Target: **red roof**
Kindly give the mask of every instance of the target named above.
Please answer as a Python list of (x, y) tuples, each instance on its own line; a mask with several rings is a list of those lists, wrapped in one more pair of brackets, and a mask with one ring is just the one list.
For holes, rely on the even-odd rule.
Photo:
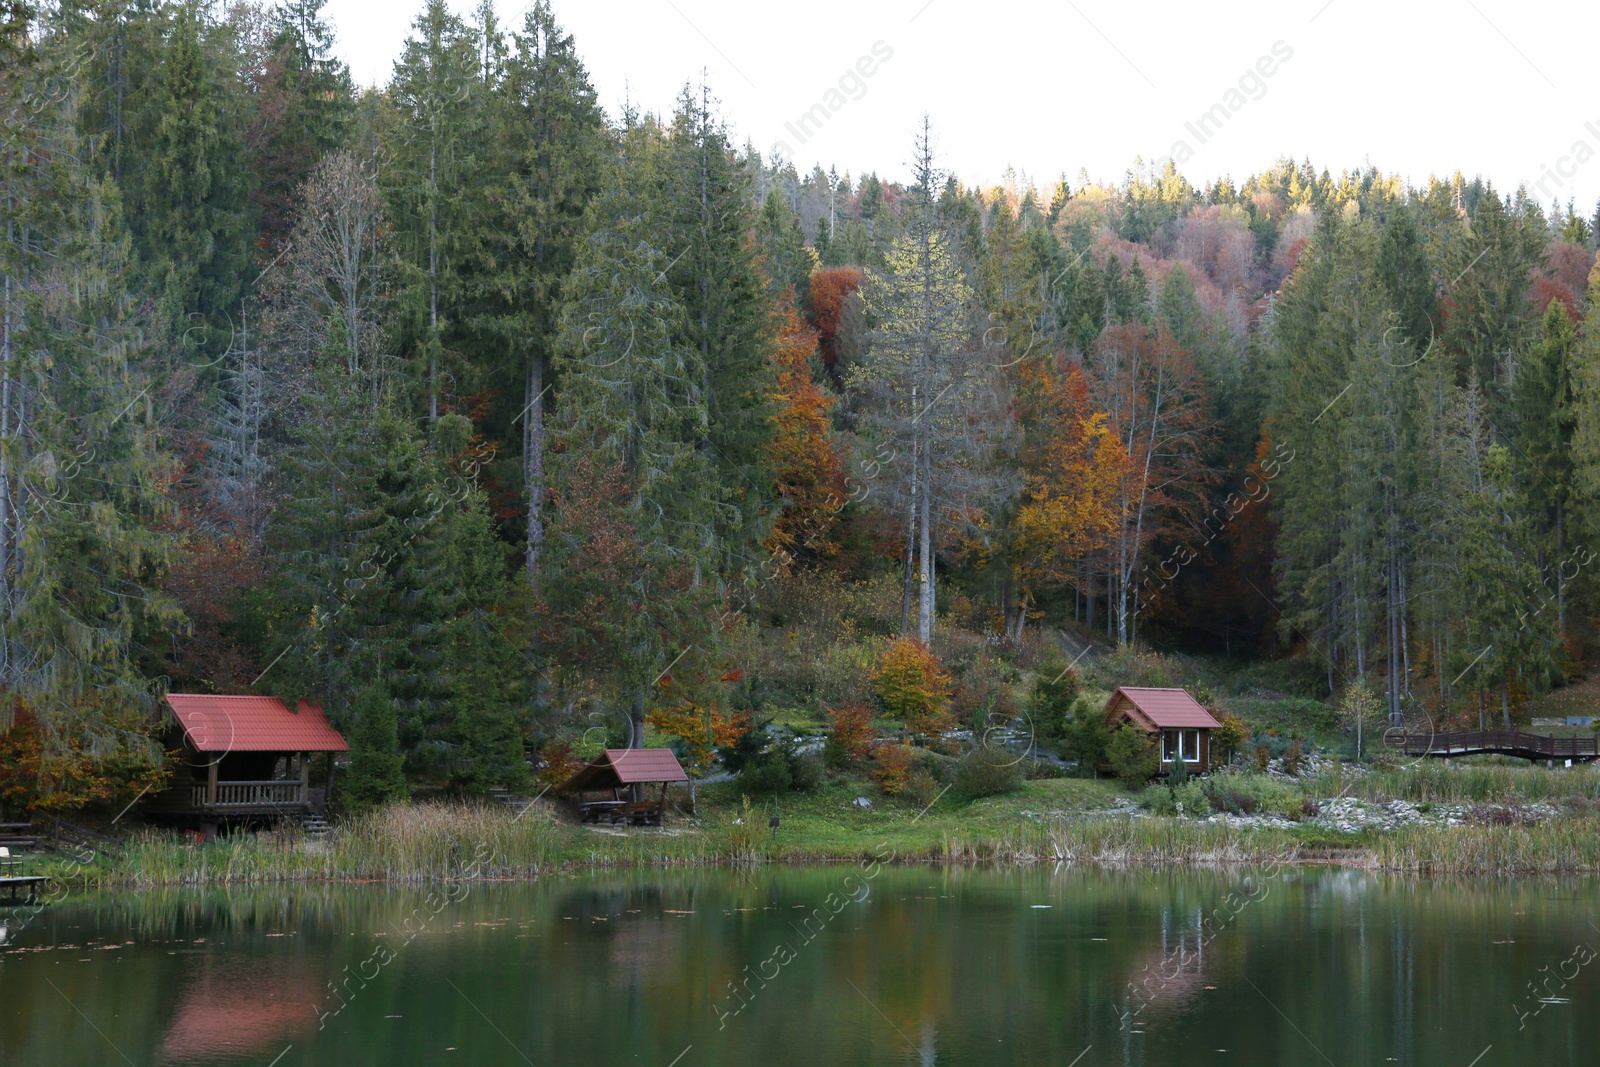
[(300, 699), (296, 711), (290, 711), (283, 701), (274, 697), (171, 693), (165, 697), (193, 748), (199, 752), (341, 752), (349, 750), (348, 742), (331, 726), (321, 706)]
[(600, 756), (583, 767), (561, 786), (562, 790), (576, 791), (612, 788), (622, 785), (669, 782), (687, 782), (688, 778), (672, 751), (666, 748), (629, 749), (605, 749)]
[(1120, 687), (1112, 693), (1106, 707), (1106, 714), (1110, 716), (1119, 695), (1127, 697), (1135, 709), (1129, 716), (1147, 730), (1163, 728), (1219, 728), (1221, 724), (1185, 690), (1180, 688)]

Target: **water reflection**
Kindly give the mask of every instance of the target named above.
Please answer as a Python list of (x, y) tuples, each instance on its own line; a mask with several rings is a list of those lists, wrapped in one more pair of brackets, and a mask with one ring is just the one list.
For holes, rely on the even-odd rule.
[(88, 896), (47, 910), (0, 948), (0, 1063), (22, 1067), (81, 1063), (236, 1064), (422, 1064), (669, 1063), (693, 1046), (680, 1067), (713, 1064), (1072, 1064), (1190, 1064), (1197, 1058), (1246, 1063), (1401, 1063), (1464, 1066), (1490, 1044), (1510, 1062), (1589, 1063), (1600, 984), (1586, 967), (1520, 1029), (1514, 1010), (1541, 969), (1571, 959), (1574, 943), (1600, 943), (1595, 882), (1443, 883), (1378, 877), (1344, 870), (1287, 870), (1236, 911), (1225, 904), (1240, 888), (1241, 873), (883, 868), (866, 893), (854, 892), (842, 867), (758, 872), (655, 872), (438, 888), (322, 885)]

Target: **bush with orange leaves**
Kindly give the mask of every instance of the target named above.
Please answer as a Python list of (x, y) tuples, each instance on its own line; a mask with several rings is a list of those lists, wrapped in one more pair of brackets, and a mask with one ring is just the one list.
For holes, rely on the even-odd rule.
[(731, 746), (750, 728), (750, 718), (748, 712), (729, 712), (712, 705), (703, 706), (688, 699), (676, 704), (647, 712), (646, 722), (657, 730), (681, 743), (688, 765), (685, 770), (696, 777), (701, 777), (709, 766), (718, 747)]
[(831, 762), (839, 766), (851, 760), (858, 760), (868, 755), (874, 735), (871, 709), (857, 702), (848, 702), (837, 708), (829, 708), (826, 713), (830, 728), (830, 735), (826, 744), (826, 752)]
[(577, 755), (572, 741), (556, 740), (545, 745), (539, 752), (540, 769), (536, 777), (537, 783), (543, 788), (547, 789), (556, 787), (569, 778), (582, 766), (583, 762)]
[(885, 741), (872, 745), (871, 752), (874, 763), (870, 773), (885, 794), (896, 795), (906, 790), (913, 763), (913, 753), (910, 747), (903, 744)]
[(936, 736), (954, 726), (954, 717), (950, 711), (952, 681), (932, 652), (918, 640), (910, 637), (900, 637), (889, 644), (872, 676), (874, 687), (886, 713), (903, 721), (908, 731), (915, 736)]

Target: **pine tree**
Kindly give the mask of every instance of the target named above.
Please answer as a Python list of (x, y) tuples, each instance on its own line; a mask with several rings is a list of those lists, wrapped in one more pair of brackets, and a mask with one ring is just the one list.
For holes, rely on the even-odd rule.
[(394, 706), (381, 684), (373, 684), (362, 690), (356, 702), (353, 714), (354, 724), (351, 741), (350, 766), (343, 779), (341, 792), (345, 808), (354, 814), (410, 797), (410, 789), (405, 779)]
[[(630, 705), (634, 746), (643, 743), (643, 717), (657, 681), (688, 646), (709, 642), (708, 625), (715, 616), (713, 583), (722, 554), (718, 533), (732, 527), (714, 456), (704, 447), (711, 422), (707, 361), (699, 347), (685, 343), (684, 311), (668, 281), (671, 257), (655, 243), (664, 231), (661, 197), (641, 155), (660, 150), (648, 125), (629, 131), (624, 161), (594, 210), (596, 229), (584, 243), (564, 290), (567, 297), (555, 368), (561, 385), (556, 482), (560, 507), (550, 554), (547, 599), (565, 627), (558, 644), (583, 631), (599, 640), (614, 693)], [(604, 591), (592, 589), (588, 545), (603, 537), (618, 544), (616, 581)], [(611, 519), (592, 533), (583, 532), (600, 518)]]
[[(71, 84), (72, 41), (48, 27), (32, 44), (19, 47), (13, 23), (5, 43), (16, 61), (0, 69), (0, 108), (15, 119), (0, 125), (0, 462), (0, 692), (31, 705), (49, 762), (76, 747), (134, 767), (160, 766), (164, 754), (150, 739), (153, 692), (138, 661), (140, 645), (164, 629), (183, 626), (182, 614), (154, 587), (168, 554), (163, 486), (170, 464), (157, 445), (140, 325), (132, 295), (134, 255), (116, 186), (92, 173), (75, 114), (78, 97)], [(8, 719), (18, 701), (6, 699), (3, 713)]]
[(524, 557), (529, 579), (535, 576), (546, 526), (546, 413), (552, 381), (553, 344), (559, 331), (560, 285), (573, 268), (587, 206), (599, 188), (606, 142), (603, 115), (572, 38), (557, 24), (546, 0), (539, 0), (525, 13), (496, 91), (489, 97), (492, 175), (485, 183), (485, 212), (490, 222), (478, 247), (484, 261), (474, 273), (473, 324), (504, 356), (480, 365), (481, 382), (511, 402), (497, 407), (489, 435), (502, 440), (520, 439), (521, 483), (528, 503)]
[(334, 56), (335, 36), (322, 14), (327, 0), (284, 0), (270, 12), (267, 42), (253, 81), (258, 103), (247, 136), (255, 177), (250, 199), (259, 217), (261, 250), (275, 256), (292, 227), (293, 197), (327, 153), (346, 147), (353, 130), (355, 113), (353, 89), (348, 67)]
[(747, 238), (754, 225), (749, 173), (732, 152), (724, 126), (710, 113), (709, 92), (703, 85), (697, 101), (686, 87), (656, 166), (661, 186), (660, 237), (673, 252), (667, 277), (682, 313), (677, 322), (679, 344), (697, 351), (702, 377), (696, 386), (704, 397), (707, 419), (700, 448), (708, 455), (721, 499), (715, 532), (722, 556), (718, 566), (723, 574), (748, 576), (761, 565), (760, 542), (770, 527), (774, 505), (771, 457), (774, 370), (771, 360), (775, 330), (774, 304), (757, 263), (757, 250)]
[(176, 7), (160, 63), (161, 79), (156, 89), (159, 117), (145, 150), (139, 216), (133, 221), (136, 243), (158, 297), (164, 340), (175, 349), (217, 354), (225, 347), (251, 255), (255, 226), (247, 207), (249, 176), (239, 132), (243, 101), (235, 71), (221, 64), (223, 31), (209, 22), (199, 0), (187, 0)]
[(1566, 573), (1567, 515), (1573, 475), (1572, 446), (1575, 416), (1572, 377), (1576, 336), (1563, 302), (1553, 299), (1543, 320), (1539, 340), (1531, 346), (1517, 373), (1513, 399), (1517, 418), (1515, 439), (1518, 482), (1530, 509), (1542, 571), (1557, 597), (1558, 630), (1566, 632), (1566, 585), (1571, 575)]
[(413, 380), (420, 381), (429, 418), (437, 419), (461, 373), (456, 325), (450, 321), (461, 300), (462, 272), (481, 227), (473, 212), (468, 186), (486, 153), (484, 122), (485, 95), (478, 47), (466, 23), (451, 13), (443, 0), (430, 0), (414, 24), (387, 94), (394, 108), (390, 163), (382, 169), (381, 179), (396, 228), (394, 248), (402, 264), (400, 315), (390, 326), (399, 348), (414, 366)]

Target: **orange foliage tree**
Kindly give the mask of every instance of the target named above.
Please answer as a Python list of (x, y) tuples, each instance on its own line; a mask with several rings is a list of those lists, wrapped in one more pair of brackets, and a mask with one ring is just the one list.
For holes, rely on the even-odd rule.
[(1109, 328), (1097, 342), (1087, 363), (1097, 406), (1108, 413), (1109, 427), (1126, 452), (1127, 460), (1116, 496), (1115, 512), (1118, 525), (1105, 551), (1104, 570), (1108, 578), (1107, 597), (1119, 644), (1136, 639), (1138, 615), (1147, 605), (1142, 601), (1140, 577), (1152, 541), (1163, 536), (1179, 540), (1192, 537), (1206, 503), (1205, 490), (1216, 478), (1204, 459), (1213, 426), (1201, 379), (1190, 355), (1163, 326), (1154, 330), (1137, 323)]
[(905, 791), (912, 764), (912, 750), (906, 745), (889, 742), (883, 742), (873, 746), (871, 752), (874, 762), (871, 774), (886, 794), (893, 795)]
[(777, 472), (775, 484), (784, 504), (764, 545), (780, 561), (785, 572), (798, 559), (832, 557), (839, 547), (828, 538), (846, 498), (844, 466), (831, 438), (829, 411), (836, 401), (814, 381), (812, 359), (817, 347), (817, 335), (801, 319), (787, 298), (779, 309), (779, 331), (773, 360), (777, 368), (774, 422), (777, 426), (769, 451)]
[(647, 714), (646, 722), (661, 733), (681, 743), (689, 764), (685, 769), (696, 777), (703, 776), (719, 746), (732, 746), (750, 727), (749, 713), (727, 711), (712, 704), (703, 705), (686, 699), (672, 705), (654, 709)]
[(916, 736), (935, 736), (954, 726), (954, 718), (949, 709), (953, 685), (951, 678), (942, 668), (933, 652), (913, 637), (903, 636), (890, 643), (872, 676), (874, 687), (886, 712), (904, 722), (908, 731)]
[(95, 802), (134, 797), (146, 791), (159, 791), (171, 777), (169, 753), (156, 760), (142, 759), (122, 749), (108, 756), (92, 754), (86, 739), (75, 734), (53, 739), (47, 753), (37, 717), (29, 706), (19, 700), (12, 708), (10, 730), (0, 730), (0, 808), (42, 813), (65, 813)]
[(571, 777), (584, 763), (578, 756), (572, 741), (556, 740), (547, 744), (540, 750), (539, 757), (541, 767), (537, 775), (537, 783), (544, 789), (554, 788)]
[(1015, 519), (1014, 576), (1019, 587), (1019, 623), (1037, 584), (1072, 581), (1080, 559), (1105, 546), (1120, 526), (1119, 496), (1128, 468), (1128, 452), (1112, 430), (1108, 414), (1096, 411), (1082, 370), (1059, 356), (1020, 365), (1017, 374), (1017, 414), (1023, 433), (1023, 491)]
[(842, 753), (852, 759), (858, 759), (867, 755), (874, 735), (871, 710), (862, 704), (851, 702), (836, 708), (827, 708), (827, 716), (834, 742)]

